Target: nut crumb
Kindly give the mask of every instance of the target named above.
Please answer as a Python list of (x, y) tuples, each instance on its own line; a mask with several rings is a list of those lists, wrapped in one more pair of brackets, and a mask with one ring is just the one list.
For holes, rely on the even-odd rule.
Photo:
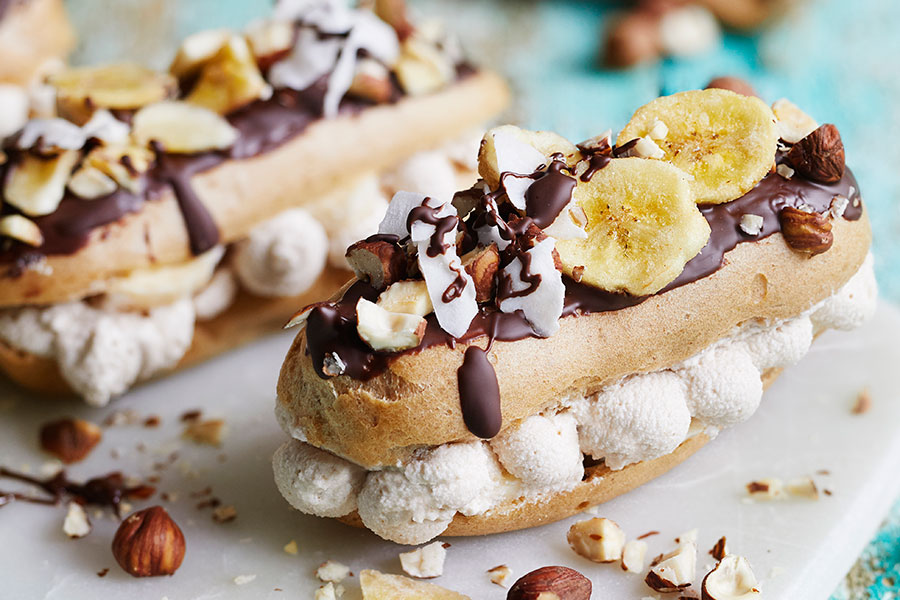
[(203, 421), (194, 421), (188, 422), (183, 433), (183, 437), (195, 443), (218, 446), (222, 443), (226, 430), (226, 422), (222, 419), (210, 419)]
[(851, 413), (858, 415), (868, 413), (872, 406), (872, 401), (870, 389), (866, 386), (858, 393)]
[(236, 508), (232, 505), (225, 505), (217, 508), (213, 511), (212, 516), (213, 521), (219, 524), (221, 524), (233, 521), (237, 516)]
[(97, 572), (97, 576), (101, 578), (105, 577), (109, 572), (110, 568), (104, 568)]
[(257, 578), (257, 574), (247, 574), (241, 575), (236, 576), (233, 580), (234, 583), (239, 586), (247, 584), (253, 581)]
[(82, 505), (74, 501), (69, 503), (67, 514), (64, 520), (63, 530), (66, 535), (71, 538), (82, 538), (89, 534), (92, 528), (87, 515)]
[(487, 571), (491, 582), (501, 587), (507, 587), (507, 582), (513, 571), (505, 564), (503, 565), (499, 565)]
[(709, 552), (710, 555), (718, 561), (721, 561), (728, 553), (726, 543), (726, 539), (723, 535), (715, 544)]
[(298, 546), (295, 540), (291, 540), (290, 542), (283, 547), (284, 552), (291, 555), (298, 555)]
[(404, 572), (413, 577), (422, 578), (430, 578), (437, 577), (443, 574), (443, 569), (446, 556), (446, 550), (441, 542), (433, 542), (433, 543), (399, 555), (401, 566)]
[(795, 172), (793, 168), (783, 163), (777, 165), (776, 172), (781, 176), (786, 179), (791, 179)]
[(741, 230), (746, 234), (750, 236), (758, 236), (762, 230), (764, 223), (764, 218), (759, 215), (747, 213), (741, 216), (740, 225)]
[(324, 582), (339, 583), (352, 574), (348, 566), (336, 561), (328, 560), (320, 565), (316, 571), (316, 576), (319, 580)]

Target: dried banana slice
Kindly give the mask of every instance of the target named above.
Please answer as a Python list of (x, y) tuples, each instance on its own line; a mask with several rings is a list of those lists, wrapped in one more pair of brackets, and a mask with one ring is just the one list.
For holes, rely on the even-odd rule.
[(167, 152), (187, 154), (229, 148), (237, 138), (238, 132), (222, 117), (216, 113), (200, 106), (181, 101), (164, 101), (144, 107), (136, 113), (133, 120), (132, 136), (136, 142), (142, 145), (148, 145), (152, 142), (159, 142)]
[(57, 107), (60, 115), (78, 124), (87, 122), (95, 110), (101, 108), (126, 110), (139, 108), (175, 95), (178, 88), (175, 78), (169, 74), (158, 72), (132, 63), (122, 63), (98, 66), (71, 68), (62, 71), (50, 77), (49, 82), (57, 90)]
[(82, 153), (76, 150), (66, 150), (53, 157), (40, 157), (29, 154), (23, 155), (19, 162), (9, 169), (4, 190), (6, 202), (17, 208), (26, 215), (34, 217), (51, 214), (56, 210), (64, 196), (67, 182)]
[(570, 275), (577, 269), (583, 283), (606, 290), (641, 295), (658, 292), (678, 276), (686, 263), (706, 245), (710, 234), (709, 225), (695, 204), (687, 175), (676, 167), (664, 162), (638, 158), (614, 159), (587, 182), (579, 182), (573, 196), (587, 216), (587, 239), (558, 241), (556, 247), (566, 273)]
[(242, 37), (232, 36), (202, 67), (198, 81), (186, 101), (202, 106), (220, 114), (225, 115), (246, 105), (260, 98), (265, 99), (271, 96), (272, 89), (263, 78), (246, 40)]
[(621, 146), (631, 140), (647, 136), (663, 122), (667, 130), (665, 136), (653, 140), (665, 152), (661, 160), (672, 163), (693, 177), (690, 185), (697, 203), (724, 203), (739, 197), (754, 187), (769, 171), (773, 165), (779, 134), (772, 110), (757, 98), (744, 96), (724, 89), (709, 89), (683, 92), (656, 99), (638, 109), (618, 137), (617, 144)]

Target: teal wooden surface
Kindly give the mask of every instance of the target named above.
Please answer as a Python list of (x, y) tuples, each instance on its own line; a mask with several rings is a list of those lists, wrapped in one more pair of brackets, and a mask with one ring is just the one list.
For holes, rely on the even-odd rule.
[[(847, 161), (857, 176), (873, 222), (877, 271), (883, 297), (900, 302), (900, 212), (896, 207), (900, 184), (900, 2), (893, 0), (810, 0), (775, 26), (753, 34), (725, 33), (721, 43), (704, 55), (684, 60), (666, 60), (621, 72), (603, 71), (597, 67), (596, 55), (602, 27), (619, 5), (594, 1), (512, 0), (490, 2), (429, 0), (409, 0), (422, 15), (439, 15), (463, 36), (475, 62), (494, 66), (508, 76), (515, 90), (515, 104), (505, 119), (535, 128), (551, 129), (578, 140), (610, 128), (617, 132), (637, 106), (659, 95), (703, 86), (712, 76), (727, 74), (746, 77), (767, 101), (786, 96), (822, 122), (833, 122), (839, 127), (847, 150)], [(164, 66), (175, 40), (196, 29), (227, 26), (239, 27), (252, 17), (266, 14), (268, 2), (205, 0), (70, 0), (70, 5), (81, 31), (90, 32), (79, 51), (79, 59), (92, 61), (127, 56)], [(891, 598), (900, 592), (900, 502), (833, 599)], [(131, 24), (136, 17), (144, 26), (136, 32)]]

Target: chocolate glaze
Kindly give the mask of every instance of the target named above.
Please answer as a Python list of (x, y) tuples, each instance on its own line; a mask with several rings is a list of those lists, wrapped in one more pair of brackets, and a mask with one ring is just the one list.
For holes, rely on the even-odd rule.
[[(818, 212), (828, 211), (834, 196), (844, 196), (850, 200), (843, 218), (852, 222), (862, 216), (862, 206), (856, 181), (850, 169), (846, 169), (843, 179), (835, 184), (823, 184), (803, 179), (796, 175), (789, 180), (771, 172), (752, 190), (740, 198), (725, 204), (700, 206), (700, 210), (710, 224), (711, 232), (709, 241), (700, 254), (687, 263), (681, 275), (660, 293), (682, 286), (714, 273), (723, 265), (724, 255), (740, 243), (757, 241), (780, 231), (778, 214), (784, 206), (807, 206)], [(393, 357), (417, 352), (430, 347), (444, 345), (454, 347), (457, 342), (467, 342), (487, 335), (490, 341), (513, 341), (536, 336), (532, 328), (520, 313), (500, 313), (493, 305), (482, 305), (465, 335), (455, 339), (440, 328), (433, 313), (426, 317), (427, 327), (422, 343), (416, 348), (393, 354), (375, 352), (360, 339), (356, 330), (355, 304), (360, 296), (374, 301), (378, 292), (365, 283), (357, 282), (348, 290), (340, 301), (314, 310), (306, 324), (307, 350), (320, 377), (329, 377), (321, 370), (325, 355), (331, 353), (337, 354), (346, 365), (345, 375), (357, 380), (367, 380), (383, 372)], [(563, 316), (569, 316), (618, 310), (639, 304), (649, 298), (605, 291), (576, 282), (564, 276), (566, 291)], [(763, 216), (764, 227), (758, 236), (750, 237), (739, 230), (741, 216), (748, 213)]]
[(118, 471), (101, 477), (93, 478), (82, 484), (71, 481), (63, 470), (49, 479), (39, 479), (0, 467), (0, 477), (15, 480), (38, 487), (51, 497), (47, 498), (31, 496), (27, 494), (0, 492), (0, 507), (7, 503), (10, 499), (35, 503), (56, 505), (65, 498), (70, 498), (82, 504), (92, 504), (112, 508), (121, 518), (120, 509), (121, 502), (126, 499), (147, 499), (155, 493), (155, 487), (144, 485), (130, 486), (126, 485), (124, 476)]
[(483, 439), (490, 439), (499, 433), (502, 424), (501, 405), (498, 381), (494, 369), (489, 360), (486, 351), (477, 346), (470, 346), (465, 351), (463, 363), (457, 372), (461, 411), (466, 425), (470, 432)]

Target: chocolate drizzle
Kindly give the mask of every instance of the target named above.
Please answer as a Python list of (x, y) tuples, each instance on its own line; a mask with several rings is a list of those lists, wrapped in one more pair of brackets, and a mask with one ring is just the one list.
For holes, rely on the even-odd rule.
[(611, 159), (608, 154), (594, 153), (589, 156), (587, 169), (580, 175), (580, 180), (584, 182), (589, 182), (594, 175), (609, 164)]
[(93, 478), (82, 484), (72, 482), (63, 471), (47, 479), (39, 479), (0, 467), (0, 477), (14, 480), (34, 486), (44, 491), (50, 497), (38, 497), (16, 492), (0, 492), (0, 508), (12, 500), (51, 505), (59, 504), (66, 497), (82, 504), (90, 504), (112, 508), (120, 518), (120, 505), (124, 499), (147, 499), (155, 493), (155, 488), (147, 485), (127, 486), (123, 475), (117, 471), (101, 477)]
[(465, 352), (463, 362), (457, 372), (461, 411), (465, 423), (470, 432), (483, 439), (491, 439), (499, 433), (502, 423), (501, 405), (499, 387), (497, 377), (485, 351), (478, 346), (469, 346)]
[(530, 185), (525, 194), (526, 206), (526, 215), (532, 219), (536, 225), (542, 229), (551, 225), (571, 200), (577, 181), (562, 171), (569, 169), (560, 155), (555, 155), (545, 171), (539, 174), (533, 175), (535, 181)]

